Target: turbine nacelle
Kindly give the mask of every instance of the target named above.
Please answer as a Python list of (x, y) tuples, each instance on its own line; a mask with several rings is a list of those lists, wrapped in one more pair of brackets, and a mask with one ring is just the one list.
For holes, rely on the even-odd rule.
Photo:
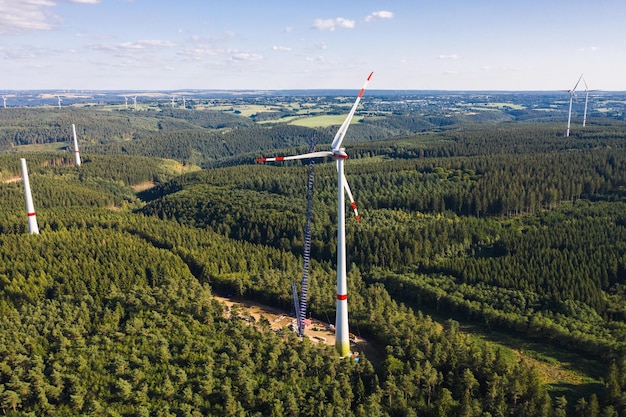
[(348, 156), (344, 149), (336, 149), (338, 150), (333, 150), (331, 157), (334, 159), (341, 159), (343, 160), (348, 159)]

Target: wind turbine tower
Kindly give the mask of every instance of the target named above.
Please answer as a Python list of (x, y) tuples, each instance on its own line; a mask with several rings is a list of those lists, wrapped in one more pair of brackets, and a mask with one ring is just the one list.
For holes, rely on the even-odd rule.
[(183, 95), (182, 100), (183, 98), (183, 108), (186, 109), (186, 99)]
[(579, 83), (583, 76), (582, 73), (579, 79), (575, 85), (573, 89), (569, 90), (568, 92), (570, 95), (569, 106), (568, 119), (566, 133), (566, 137), (570, 137), (570, 127), (571, 119), (572, 107), (573, 99), (576, 95), (575, 91)]
[(137, 110), (137, 96), (134, 96), (133, 99), (134, 106), (134, 110)]
[(72, 124), (73, 136), (74, 146), (75, 162), (76, 166), (80, 166), (81, 164), (81, 160), (80, 158), (78, 144), (76, 131), (75, 124)]
[(3, 108), (6, 109), (7, 107), (6, 102), (7, 100), (6, 96), (2, 96), (3, 102)]
[(357, 219), (360, 220), (354, 199), (344, 173), (344, 161), (349, 157), (341, 145), (348, 128), (367, 85), (372, 77), (373, 72), (368, 76), (355, 101), (348, 115), (336, 134), (331, 145), (331, 150), (314, 152), (292, 156), (286, 156), (267, 158), (258, 158), (257, 162), (285, 161), (291, 160), (330, 157), (336, 161), (337, 173), (337, 208), (338, 212), (337, 239), (337, 281), (336, 302), (335, 347), (340, 357), (347, 357), (350, 353), (349, 328), (348, 322), (346, 248), (345, 235), (345, 192), (351, 200), (351, 205)]
[(38, 223), (37, 225), (36, 214), (34, 208), (30, 185), (26, 161), (24, 158), (20, 158), (21, 163), (24, 188), (26, 204), (26, 208), (28, 219), (28, 229), (30, 234), (39, 234)]
[(585, 86), (585, 104), (584, 109), (583, 122), (582, 126), (585, 127), (586, 125), (587, 111), (588, 105), (588, 101), (589, 91), (588, 87), (584, 78), (583, 77), (583, 81)]
[(171, 101), (171, 106), (173, 110), (175, 106), (175, 98), (176, 97), (172, 96)]
[(124, 96), (125, 102), (125, 108), (127, 111), (128, 107), (128, 97), (126, 96)]
[(58, 107), (59, 109), (61, 108), (61, 104), (62, 100), (60, 96), (57, 96), (58, 103)]

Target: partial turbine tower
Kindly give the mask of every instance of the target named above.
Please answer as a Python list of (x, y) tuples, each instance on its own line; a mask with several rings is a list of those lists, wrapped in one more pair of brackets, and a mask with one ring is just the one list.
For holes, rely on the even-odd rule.
[(186, 106), (186, 99), (183, 95), (182, 100), (183, 98), (183, 107), (185, 110)]
[(61, 108), (61, 104), (62, 100), (60, 96), (57, 96), (58, 102), (58, 106), (59, 110)]
[(3, 102), (3, 108), (7, 109), (5, 108), (7, 108), (6, 102), (7, 100), (6, 96), (2, 96)]
[(374, 73), (370, 73), (358, 95), (348, 115), (334, 137), (330, 151), (321, 151), (292, 156), (265, 158), (258, 158), (256, 162), (266, 162), (316, 158), (329, 156), (336, 161), (337, 171), (337, 208), (338, 212), (337, 243), (337, 284), (336, 301), (335, 348), (341, 358), (349, 355), (350, 351), (347, 299), (347, 278), (346, 255), (345, 228), (345, 193), (347, 193), (357, 220), (360, 220), (352, 194), (344, 173), (344, 161), (349, 157), (341, 146), (347, 130), (367, 85)]
[(39, 234), (38, 223), (37, 225), (36, 214), (34, 208), (30, 185), (26, 161), (24, 158), (20, 158), (21, 163), (24, 188), (26, 204), (26, 208), (28, 219), (28, 229), (30, 234)]
[(124, 96), (125, 102), (125, 108), (127, 111), (128, 107), (128, 97), (126, 96)]
[(588, 101), (589, 91), (588, 87), (584, 78), (583, 77), (583, 81), (585, 86), (585, 104), (584, 109), (583, 122), (582, 126), (585, 127), (586, 125), (587, 111), (588, 105)]
[(76, 131), (75, 124), (72, 124), (73, 135), (74, 145), (75, 162), (76, 166), (80, 166), (81, 164), (81, 160), (80, 158), (78, 144)]
[(134, 106), (134, 110), (137, 110), (137, 96), (134, 96), (133, 98)]
[(172, 109), (174, 109), (175, 105), (175, 97), (173, 96), (172, 95), (171, 102)]
[(573, 89), (569, 90), (568, 92), (570, 95), (569, 107), (568, 118), (566, 133), (566, 137), (569, 137), (570, 133), (571, 114), (572, 110), (572, 105), (573, 99), (576, 95), (575, 91), (579, 83), (583, 76), (582, 73), (579, 79), (575, 85)]

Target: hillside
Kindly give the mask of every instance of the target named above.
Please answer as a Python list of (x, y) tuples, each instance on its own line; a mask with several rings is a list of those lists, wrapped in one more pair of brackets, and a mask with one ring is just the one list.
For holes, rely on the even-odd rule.
[[(0, 400), (7, 415), (200, 415), (493, 416), (626, 415), (626, 231), (624, 189), (626, 182), (626, 126), (618, 121), (594, 124), (566, 139), (560, 125), (495, 120), (469, 123), (462, 117), (445, 129), (409, 127), (405, 119), (378, 120), (376, 129), (369, 128), (367, 119), (356, 124), (345, 168), (363, 220), (348, 219), (350, 326), (386, 353), (376, 369), (364, 355), (360, 362), (336, 360), (333, 350), (297, 340), (293, 334), (277, 335), (263, 321), (255, 327), (236, 315), (227, 318), (213, 293), (229, 293), (291, 311), (291, 282), (300, 279), (304, 215), (305, 166), (299, 164), (255, 165), (253, 156), (305, 147), (314, 129), (283, 124), (212, 129), (193, 117), (173, 115), (171, 136), (188, 130), (189, 149), (156, 128), (153, 136), (84, 146), (82, 167), (71, 166), (72, 156), (65, 151), (24, 153), (19, 146), (0, 156), (0, 335)], [(335, 288), (335, 167), (331, 162), (316, 164), (310, 303), (313, 316), (333, 320)], [(27, 158), (41, 235), (27, 235), (18, 158)], [(319, 143), (329, 143), (332, 127), (317, 129)], [(229, 138), (218, 145), (209, 140), (200, 148), (203, 136)], [(192, 161), (217, 167), (194, 171)], [(389, 137), (393, 125), (402, 126), (400, 136)], [(39, 119), (15, 118), (25, 127)]]

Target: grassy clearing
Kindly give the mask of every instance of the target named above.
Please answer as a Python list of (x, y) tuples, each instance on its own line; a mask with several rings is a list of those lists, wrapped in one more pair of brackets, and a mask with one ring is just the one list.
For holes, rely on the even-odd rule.
[(162, 163), (162, 167), (166, 172), (177, 175), (181, 175), (184, 173), (198, 171), (202, 169), (198, 166), (193, 164), (186, 164), (184, 165), (179, 162), (175, 160), (169, 159), (164, 159)]
[(473, 337), (499, 345), (512, 352), (520, 360), (535, 368), (539, 374), (542, 381), (547, 385), (550, 392), (553, 397), (562, 395), (575, 397), (588, 396), (601, 382), (602, 375), (601, 370), (605, 368), (600, 366), (597, 361), (538, 342), (531, 341), (496, 331), (491, 331), (479, 325), (465, 324), (460, 327)]
[[(577, 398), (581, 396), (589, 396), (591, 392), (597, 391), (598, 385), (601, 381), (605, 367), (600, 365), (597, 360), (592, 359), (545, 344), (538, 341), (527, 340), (508, 333), (493, 330), (484, 325), (467, 322), (454, 318), (460, 325), (460, 330), (479, 342), (486, 342), (502, 347), (506, 355), (512, 355), (516, 358), (534, 367), (538, 372), (542, 381), (547, 385), (552, 397), (563, 396)], [(436, 321), (442, 323), (449, 318), (440, 314), (433, 310), (421, 308), (424, 313), (429, 315)]]
[(55, 142), (51, 143), (37, 144), (21, 145), (15, 146), (14, 149), (16, 152), (25, 153), (41, 153), (65, 151), (68, 148), (69, 144), (68, 142)]
[[(314, 128), (317, 127), (327, 127), (335, 125), (341, 125), (345, 119), (346, 115), (325, 115), (308, 117), (296, 119), (289, 123), (289, 124), (298, 126)], [(357, 123), (357, 120), (353, 119), (352, 124)]]

